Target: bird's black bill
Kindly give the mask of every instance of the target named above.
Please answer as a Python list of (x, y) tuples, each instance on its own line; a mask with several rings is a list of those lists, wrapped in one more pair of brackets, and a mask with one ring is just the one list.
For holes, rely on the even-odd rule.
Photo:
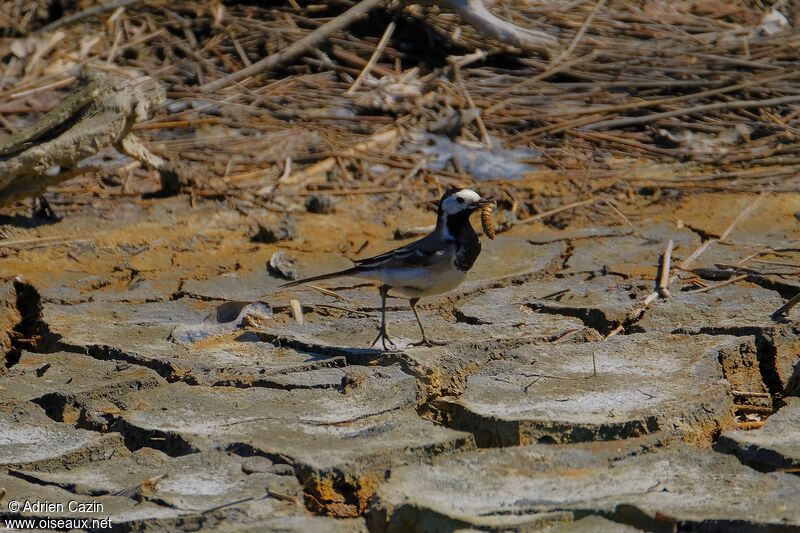
[(481, 209), (486, 205), (496, 205), (495, 201), (491, 199), (482, 199), (477, 202), (476, 202), (474, 208), (473, 206), (473, 210), (476, 210)]

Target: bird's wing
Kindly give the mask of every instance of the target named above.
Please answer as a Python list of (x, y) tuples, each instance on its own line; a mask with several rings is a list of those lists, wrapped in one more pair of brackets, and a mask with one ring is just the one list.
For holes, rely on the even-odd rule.
[(446, 254), (447, 250), (446, 243), (433, 239), (431, 235), (405, 246), (373, 257), (356, 261), (358, 271), (362, 270), (377, 268), (400, 268), (416, 266), (429, 266)]
[(447, 254), (448, 244), (441, 239), (435, 234), (429, 234), (428, 236), (404, 246), (377, 256), (355, 261), (356, 266), (345, 270), (302, 279), (283, 284), (278, 288), (287, 288), (310, 282), (331, 279), (348, 276), (355, 276), (372, 270), (388, 268), (387, 269), (431, 266)]

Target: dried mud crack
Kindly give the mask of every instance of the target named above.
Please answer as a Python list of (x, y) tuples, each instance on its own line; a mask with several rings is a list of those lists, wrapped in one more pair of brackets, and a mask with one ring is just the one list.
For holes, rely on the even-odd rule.
[[(671, 299), (658, 299), (642, 312), (639, 306), (654, 282), (633, 272), (656, 272), (650, 251), (623, 276), (592, 273), (578, 263), (590, 255), (610, 257), (589, 238), (569, 237), (569, 228), (556, 244), (529, 244), (529, 238), (513, 238), (538, 254), (536, 262), (491, 261), (458, 294), (431, 301), (421, 309), (430, 336), (449, 339), (446, 347), (407, 347), (388, 354), (366, 348), (375, 331), (375, 296), (368, 287), (343, 287), (337, 293), (350, 300), (341, 306), (317, 291), (299, 293), (305, 323), (293, 321), (283, 293), (262, 291), (257, 271), (239, 278), (239, 293), (254, 295), (249, 302), (223, 298), (215, 280), (190, 280), (163, 287), (192, 287), (140, 299), (113, 292), (117, 285), (93, 282), (79, 300), (50, 298), (62, 290), (43, 280), (7, 284), (10, 364), (0, 379), (0, 405), (14, 414), (8, 426), (21, 436), (44, 430), (69, 445), (43, 446), (40, 453), (4, 458), (5, 481), (30, 490), (65, 491), (75, 497), (96, 497), (118, 506), (120, 518), (131, 504), (153, 518), (127, 520), (126, 530), (150, 523), (164, 527), (260, 520), (279, 508), (300, 520), (381, 531), (434, 520), (453, 527), (545, 527), (563, 521), (647, 530), (664, 527), (769, 527), (771, 518), (756, 514), (738, 517), (726, 499), (717, 495), (726, 515), (696, 523), (691, 505), (674, 503), (667, 514), (647, 498), (664, 480), (633, 480), (627, 469), (657, 469), (666, 460), (690, 478), (712, 467), (765, 494), (789, 490), (782, 480), (767, 481), (759, 471), (793, 471), (798, 455), (779, 440), (795, 409), (790, 396), (797, 382), (798, 333), (792, 322), (774, 323), (767, 314), (781, 303), (781, 293), (761, 284), (729, 285), (709, 292), (674, 291)], [(559, 464), (578, 453), (619, 477), (620, 490), (587, 503), (579, 490), (557, 504), (542, 496), (557, 486), (507, 480), (522, 497), (510, 511), (482, 492), (482, 510), (475, 516), (458, 509), (463, 503), (414, 469), (433, 472), (449, 463), (501, 469), (486, 479), (504, 480), (506, 454), (523, 454), (542, 479), (563, 479)], [(219, 468), (196, 468), (205, 461), (228, 465), (232, 486), (249, 487), (238, 500), (198, 495), (178, 483), (181, 476), (209, 476)], [(390, 309), (390, 331), (402, 347), (417, 339), (418, 329), (413, 314), (399, 302)], [(89, 479), (97, 470), (109, 474), (114, 483), (91, 489)], [(592, 486), (605, 474), (589, 465), (580, 482)], [(672, 484), (667, 489), (689, 498), (691, 485)], [(463, 474), (458, 482), (473, 488), (486, 481)], [(500, 235), (498, 254), (515, 248)], [(608, 241), (625, 246), (631, 236), (622, 235)], [(608, 337), (622, 323), (625, 334)]]
[[(478, 0), (305, 2), (14, 1), (0, 3), (0, 529), (15, 519), (75, 519), (70, 510), (11, 512), (8, 500), (101, 503), (114, 532), (249, 531), (392, 533), (482, 531), (561, 533), (587, 531), (800, 531), (800, 308), (800, 177), (799, 19), (791, 2), (559, 2)], [(389, 299), (387, 328), (397, 350), (370, 348), (381, 320), (381, 299), (373, 283), (362, 279), (323, 280), (319, 278), (424, 237), (445, 209), (435, 203), (451, 187), (466, 187), (495, 202), (490, 231), (478, 232), (481, 251), (462, 283), (448, 293), (423, 297), (416, 309), (433, 346), (421, 346), (418, 319), (405, 299)], [(455, 246), (459, 262), (478, 246), (451, 214), (419, 253), (400, 254), (403, 267), (434, 267)], [(294, 276), (318, 281), (285, 287)]]

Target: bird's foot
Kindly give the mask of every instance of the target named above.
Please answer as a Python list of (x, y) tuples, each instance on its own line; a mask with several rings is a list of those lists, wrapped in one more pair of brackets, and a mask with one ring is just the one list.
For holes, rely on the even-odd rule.
[(421, 341), (413, 343), (409, 345), (414, 347), (423, 346), (431, 347), (438, 346), (444, 346), (448, 344), (446, 341), (440, 341), (428, 339), (427, 337), (423, 337)]
[[(389, 338), (388, 334), (384, 329), (380, 329), (377, 336), (370, 345), (370, 348), (374, 347), (380, 339), (384, 352), (397, 350), (398, 349), (395, 343)], [(387, 347), (387, 343), (389, 347)]]

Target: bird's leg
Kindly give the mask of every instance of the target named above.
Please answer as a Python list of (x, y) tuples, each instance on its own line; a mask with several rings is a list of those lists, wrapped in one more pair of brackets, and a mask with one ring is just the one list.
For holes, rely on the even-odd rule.
[(415, 316), (419, 326), (422, 336), (422, 340), (416, 343), (412, 343), (411, 346), (419, 346), (424, 345), (429, 347), (434, 346), (442, 346), (446, 344), (446, 342), (440, 341), (436, 341), (430, 340), (427, 336), (422, 323), (420, 317), (416, 308), (419, 298), (413, 298), (409, 300), (410, 306)]
[(383, 285), (378, 289), (381, 297), (381, 322), (378, 335), (369, 347), (373, 347), (380, 339), (382, 342), (383, 351), (388, 351), (387, 342), (392, 349), (396, 349), (397, 348), (394, 342), (389, 338), (386, 325), (386, 301), (388, 292), (390, 288), (386, 285)]

